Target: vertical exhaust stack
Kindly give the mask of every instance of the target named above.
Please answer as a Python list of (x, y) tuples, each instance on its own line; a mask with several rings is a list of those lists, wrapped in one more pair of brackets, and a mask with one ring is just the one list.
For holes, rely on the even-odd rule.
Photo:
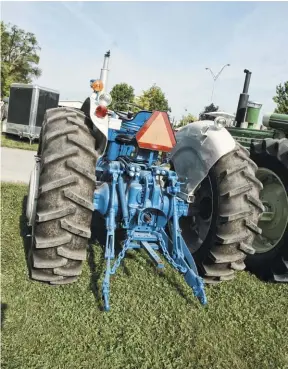
[(248, 91), (252, 72), (248, 71), (250, 70), (245, 69), (244, 72), (246, 74), (244, 83), (243, 92), (240, 94), (239, 99), (236, 115), (235, 122), (236, 120), (236, 127), (241, 127), (245, 120), (245, 116), (249, 97)]
[(104, 59), (103, 68), (101, 70), (100, 78), (103, 83), (104, 87), (102, 92), (107, 92), (107, 86), (108, 76), (109, 68), (108, 70), (109, 65), (110, 55), (110, 50), (104, 55)]

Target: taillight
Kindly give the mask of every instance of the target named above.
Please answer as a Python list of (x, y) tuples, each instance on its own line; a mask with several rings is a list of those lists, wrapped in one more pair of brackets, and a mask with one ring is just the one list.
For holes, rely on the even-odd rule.
[(107, 107), (100, 105), (98, 106), (97, 107), (95, 111), (95, 115), (99, 118), (103, 118), (107, 115), (108, 111)]

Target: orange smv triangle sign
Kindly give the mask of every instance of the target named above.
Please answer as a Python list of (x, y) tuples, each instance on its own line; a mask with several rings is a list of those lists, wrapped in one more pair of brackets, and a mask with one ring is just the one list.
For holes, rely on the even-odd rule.
[(139, 147), (141, 148), (153, 150), (166, 152), (170, 152), (176, 144), (174, 133), (169, 120), (168, 114), (165, 112), (155, 111), (146, 122), (141, 129), (137, 132), (136, 137), (137, 142)]

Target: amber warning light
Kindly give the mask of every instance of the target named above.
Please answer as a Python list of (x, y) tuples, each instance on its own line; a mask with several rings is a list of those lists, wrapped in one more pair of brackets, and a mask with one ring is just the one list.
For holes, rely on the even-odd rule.
[(136, 139), (139, 147), (145, 149), (156, 150), (154, 151), (170, 152), (176, 144), (174, 133), (169, 120), (168, 113), (164, 112), (155, 111), (142, 127), (136, 134)]
[(98, 79), (96, 80), (94, 80), (91, 85), (92, 89), (97, 92), (99, 92), (103, 90), (104, 86), (102, 81)]

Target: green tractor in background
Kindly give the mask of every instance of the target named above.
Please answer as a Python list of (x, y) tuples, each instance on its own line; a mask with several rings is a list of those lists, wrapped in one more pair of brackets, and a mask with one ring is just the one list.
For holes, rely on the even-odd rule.
[(256, 177), (262, 182), (263, 186), (260, 197), (265, 209), (259, 221), (258, 225), (262, 230), (262, 234), (258, 234), (255, 238), (253, 245), (255, 252), (253, 255), (248, 255), (245, 261), (247, 269), (264, 279), (288, 283), (288, 115), (272, 113), (266, 114), (263, 117), (261, 129), (256, 129), (260, 111), (262, 104), (249, 101), (248, 89), (250, 84), (251, 72), (245, 69), (244, 72), (246, 74), (243, 91), (240, 95), (236, 116), (233, 124), (227, 124), (227, 118), (231, 120), (231, 114), (224, 114), (220, 112), (216, 112), (208, 114), (217, 118), (222, 117), (227, 129), (234, 138), (239, 143), (250, 151), (250, 157), (258, 166)]

